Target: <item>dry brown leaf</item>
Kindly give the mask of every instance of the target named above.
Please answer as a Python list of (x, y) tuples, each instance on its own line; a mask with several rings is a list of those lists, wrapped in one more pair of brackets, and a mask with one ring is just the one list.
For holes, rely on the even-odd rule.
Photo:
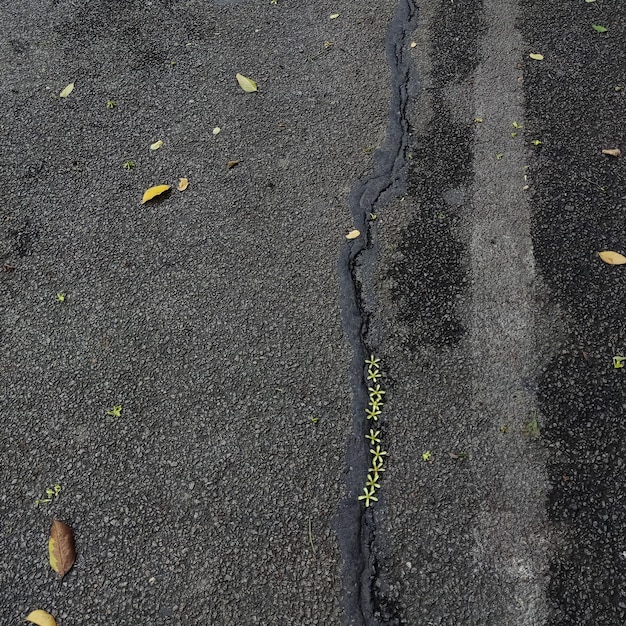
[(604, 149), (602, 150), (602, 154), (609, 155), (609, 156), (618, 157), (621, 155), (621, 151), (617, 148), (613, 149)]
[(49, 542), (49, 558), (51, 566), (62, 578), (69, 572), (73, 565), (76, 558), (73, 532), (71, 528), (63, 522), (58, 520), (54, 520), (51, 527)]
[(153, 186), (149, 188), (144, 192), (141, 203), (144, 204), (148, 201), (165, 192), (171, 188), (171, 185), (156, 185), (158, 186)]
[(249, 93), (257, 91), (257, 83), (253, 80), (244, 76), (240, 73), (236, 73), (236, 78), (240, 86), (244, 91)]
[(74, 82), (73, 82), (69, 84), (60, 92), (59, 98), (66, 98), (70, 95), (74, 88)]
[(348, 240), (354, 239), (360, 236), (360, 231), (356, 229), (353, 230), (352, 230), (346, 235), (346, 239), (350, 239)]
[(38, 609), (31, 612), (25, 619), (25, 620), (37, 625), (38, 626), (57, 626), (55, 620), (52, 615), (41, 609)]
[(598, 253), (602, 261), (608, 264), (613, 265), (617, 265), (626, 264), (626, 257), (619, 253), (612, 251), (603, 251)]
[(188, 178), (180, 178), (179, 180), (178, 187), (177, 187), (179, 191), (183, 191), (187, 188), (189, 183)]
[(232, 160), (227, 163), (227, 169), (231, 169), (236, 166), (240, 163), (240, 160)]

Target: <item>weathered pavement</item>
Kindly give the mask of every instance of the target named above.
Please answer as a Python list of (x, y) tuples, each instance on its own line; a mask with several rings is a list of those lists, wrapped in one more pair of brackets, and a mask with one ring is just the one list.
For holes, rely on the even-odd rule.
[[(611, 359), (626, 350), (622, 321), (626, 280), (623, 269), (602, 264), (596, 253), (605, 248), (625, 253), (623, 212), (626, 189), (622, 160), (603, 156), (600, 149), (621, 147), (626, 91), (625, 13), (618, 0), (541, 3), (534, 0), (403, 0), (350, 4), (239, 1), (88, 2), (23, 0), (0, 8), (0, 177), (6, 197), (0, 213), (2, 308), (0, 371), (2, 386), (0, 611), (6, 623), (17, 623), (34, 607), (51, 611), (61, 624), (622, 624), (626, 619), (623, 451), (624, 381)], [(369, 460), (362, 360), (372, 351), (381, 358), (387, 399), (379, 427), (389, 456), (377, 502), (367, 510), (358, 499)], [(79, 559), (61, 584), (47, 564), (46, 534), (52, 518), (61, 518), (75, 529)], [(174, 184), (187, 175), (191, 186), (151, 205), (139, 205), (142, 190), (155, 183)], [(259, 93), (245, 95), (234, 82), (237, 71), (258, 81)], [(35, 508), (35, 500), (56, 482), (63, 486), (58, 500)], [(72, 80), (77, 87), (66, 101), (57, 95)], [(124, 407), (119, 419), (106, 413), (116, 403)], [(343, 239), (352, 227), (363, 232), (355, 241)], [(165, 145), (153, 153), (147, 147), (159, 138)]]

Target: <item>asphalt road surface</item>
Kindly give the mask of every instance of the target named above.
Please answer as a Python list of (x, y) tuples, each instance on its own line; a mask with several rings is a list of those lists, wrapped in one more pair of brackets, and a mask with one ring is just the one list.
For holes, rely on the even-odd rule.
[[(0, 287), (0, 534), (0, 622), (18, 625), (33, 608), (49, 611), (60, 626), (123, 625), (617, 625), (626, 623), (625, 367), (626, 268), (603, 263), (599, 251), (626, 253), (624, 158), (602, 154), (602, 149), (626, 149), (626, 10), (620, 0), (365, 0), (349, 3), (254, 0), (18, 0), (0, 5)], [(48, 534), (53, 518), (73, 528), (77, 560), (62, 581), (48, 562)], [(371, 500), (360, 499), (379, 444), (384, 454)], [(172, 185), (163, 195), (142, 205), (142, 192), (153, 185)], [(236, 73), (257, 81), (258, 92), (242, 91)], [(367, 420), (379, 397), (381, 413)]]

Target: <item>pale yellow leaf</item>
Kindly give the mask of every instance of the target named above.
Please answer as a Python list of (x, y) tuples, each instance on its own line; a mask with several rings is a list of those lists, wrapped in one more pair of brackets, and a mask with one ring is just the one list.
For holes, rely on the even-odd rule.
[(52, 615), (40, 609), (38, 609), (31, 612), (25, 619), (25, 620), (37, 625), (38, 626), (56, 626), (56, 622)]
[(417, 42), (413, 41), (412, 43), (411, 41), (410, 47), (413, 48), (417, 47)]
[(338, 13), (334, 13), (329, 16), (329, 19), (335, 19), (339, 17), (339, 15)]
[(74, 82), (73, 82), (69, 84), (60, 92), (60, 97), (62, 98), (66, 98), (70, 95), (74, 88)]
[(360, 231), (356, 229), (353, 230), (352, 230), (346, 235), (346, 239), (350, 239), (348, 240), (354, 239), (360, 236)]
[(245, 92), (249, 93), (257, 91), (257, 83), (253, 80), (244, 76), (240, 73), (236, 73), (236, 78), (240, 86)]
[(155, 151), (159, 149), (163, 146), (163, 141), (161, 140), (159, 140), (154, 143), (150, 145), (150, 150)]
[(536, 60), (543, 60), (544, 58), (544, 56), (542, 54), (538, 53), (530, 53), (529, 56), (531, 59)]
[(608, 264), (613, 265), (617, 265), (626, 264), (626, 257), (619, 253), (612, 251), (603, 251), (598, 253), (602, 261)]
[(212, 132), (213, 132), (213, 135), (216, 135), (220, 133), (221, 132), (221, 128), (219, 127), (215, 127)]
[(156, 185), (158, 186), (153, 186), (149, 188), (144, 192), (141, 203), (143, 204), (169, 190), (172, 187), (169, 185)]
[(621, 151), (617, 148), (613, 149), (604, 149), (602, 150), (602, 154), (609, 155), (609, 156), (618, 157), (621, 155)]
[(188, 187), (189, 183), (188, 178), (179, 178), (178, 188), (179, 191), (183, 191)]

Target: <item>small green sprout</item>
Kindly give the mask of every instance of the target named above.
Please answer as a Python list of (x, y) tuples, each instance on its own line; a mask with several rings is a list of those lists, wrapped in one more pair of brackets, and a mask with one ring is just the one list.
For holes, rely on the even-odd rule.
[(310, 420), (315, 426), (319, 421), (319, 418), (317, 417), (311, 417)]
[(503, 425), (501, 426), (500, 427), (500, 432), (504, 434), (506, 434), (508, 431), (508, 425)]
[(378, 475), (376, 472), (374, 475), (368, 474), (367, 479), (366, 486), (371, 488), (376, 489), (380, 488), (380, 484), (376, 481), (378, 481)]
[(614, 356), (613, 357), (613, 366), (615, 369), (619, 369), (624, 368), (624, 361), (626, 361), (626, 357), (618, 355)]
[(368, 487), (363, 487), (364, 495), (358, 496), (358, 500), (365, 500), (365, 506), (368, 507), (370, 506), (370, 501), (378, 501), (378, 499), (375, 495), (375, 488), (371, 487), (368, 491)]
[(131, 160), (127, 160), (129, 161), (124, 162), (123, 167), (125, 169), (128, 171), (129, 171), (136, 166), (136, 165), (135, 161)]
[(503, 158), (504, 157), (504, 153), (499, 153), (497, 154), (496, 155), (496, 159), (499, 160)]
[(35, 506), (42, 504), (47, 504), (58, 498), (62, 490), (61, 484), (56, 484), (51, 488), (45, 489), (46, 497), (41, 499), (36, 499)]
[(106, 104), (106, 108), (109, 109), (113, 109), (117, 106), (115, 101), (109, 99)]
[(372, 465), (369, 471), (376, 474), (382, 473), (385, 469), (383, 466), (383, 459), (382, 457), (378, 459), (373, 459), (372, 464)]
[(518, 133), (516, 132), (511, 132), (511, 137), (513, 138), (517, 137)]
[(422, 457), (423, 461), (430, 462), (432, 462), (432, 455), (431, 451), (427, 450), (422, 455)]
[(367, 420), (368, 419), (369, 420), (373, 419), (374, 421), (378, 421), (378, 418), (381, 413), (380, 408), (379, 410), (378, 406), (374, 406), (370, 409), (366, 409)]
[(270, 0), (270, 4), (277, 5), (278, 1), (279, 0)]
[(615, 92), (620, 92), (622, 91), (622, 87), (618, 85), (616, 86), (615, 87)]
[(379, 370), (370, 368), (368, 369), (368, 373), (367, 380), (371, 380), (375, 383), (378, 379), (382, 377), (382, 375)]
[(66, 296), (64, 292), (57, 292), (56, 297), (57, 301), (62, 302), (64, 302), (66, 298)]
[(542, 144), (541, 140), (535, 139), (530, 142), (535, 146), (543, 145)]
[(106, 414), (110, 416), (117, 417), (121, 417), (122, 411), (122, 405), (115, 405), (110, 409), (108, 410)]
[(373, 457), (373, 461), (378, 461), (379, 459), (382, 463), (382, 460), (384, 456), (388, 456), (388, 452), (383, 450), (382, 451), (379, 444), (375, 448), (371, 449), (370, 448), (370, 453), (374, 455)]
[(370, 359), (366, 359), (365, 362), (368, 365), (372, 367), (377, 367), (379, 362), (380, 362), (380, 358), (375, 358), (374, 354), (371, 354)]
[(483, 118), (479, 117), (475, 117), (477, 118), (474, 118), (474, 123), (481, 123), (483, 122)]
[(377, 219), (377, 214), (373, 213), (370, 213), (370, 219), (373, 221)]
[(387, 392), (381, 389), (379, 383), (373, 387), (368, 387), (369, 397), (370, 395), (370, 403), (376, 402), (380, 402), (382, 400), (382, 396)]
[(512, 126), (516, 129), (522, 129), (523, 127), (523, 126), (519, 124), (515, 121), (513, 121)]
[(365, 436), (367, 437), (365, 438), (369, 439), (372, 445), (376, 443), (380, 443), (380, 430), (375, 431), (372, 429), (370, 429), (369, 434)]

